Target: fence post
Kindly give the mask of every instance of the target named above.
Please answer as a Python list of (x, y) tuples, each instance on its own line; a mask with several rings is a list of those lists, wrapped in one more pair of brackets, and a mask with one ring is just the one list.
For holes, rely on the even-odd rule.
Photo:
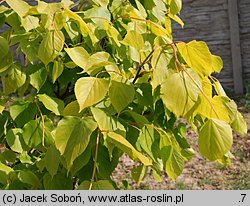
[(231, 48), (233, 72), (234, 86), (234, 90), (236, 94), (243, 94), (243, 84), (242, 61), (241, 57), (240, 38), (239, 24), (238, 11), (238, 5), (237, 0), (228, 0), (228, 10), (230, 29), (230, 34)]

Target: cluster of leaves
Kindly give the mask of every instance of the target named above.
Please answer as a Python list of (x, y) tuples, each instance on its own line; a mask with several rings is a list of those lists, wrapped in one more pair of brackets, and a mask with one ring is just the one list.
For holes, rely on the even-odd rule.
[[(241, 134), (246, 133), (246, 125), (233, 100), (228, 98), (218, 80), (211, 76), (213, 72), (220, 72), (222, 65), (221, 58), (212, 54), (204, 42), (192, 41), (188, 43), (173, 41), (171, 25), (172, 20), (183, 26), (183, 22), (178, 16), (182, 6), (182, 0), (94, 0), (75, 4), (69, 0), (63, 0), (59, 3), (47, 3), (37, 0), (37, 5), (31, 6), (22, 0), (4, 0), (9, 6), (0, 5), (0, 26), (8, 25), (0, 37), (0, 72), (3, 89), (0, 102), (0, 141), (1, 145), (0, 164), (0, 186), (5, 189), (111, 189), (117, 187), (111, 179), (111, 175), (117, 164), (120, 156), (125, 152), (134, 160), (141, 163), (132, 171), (133, 177), (138, 183), (143, 179), (149, 168), (157, 181), (161, 181), (161, 173), (164, 169), (168, 176), (174, 180), (182, 173), (185, 161), (191, 160), (195, 153), (186, 140), (186, 125), (177, 120), (181, 117), (185, 118), (199, 136), (198, 143), (200, 153), (209, 160), (216, 160), (226, 164), (230, 163), (232, 140), (232, 129)], [(18, 58), (24, 60), (20, 63), (14, 59)], [(77, 7), (77, 12), (71, 10)]]

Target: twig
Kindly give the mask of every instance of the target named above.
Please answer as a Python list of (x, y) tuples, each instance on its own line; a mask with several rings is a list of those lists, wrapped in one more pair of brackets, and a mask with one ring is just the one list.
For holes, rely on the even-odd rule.
[(139, 77), (141, 70), (143, 67), (146, 62), (147, 64), (147, 62), (150, 58), (154, 52), (155, 51), (154, 48), (144, 60), (141, 64), (140, 64), (135, 77), (132, 83), (135, 84), (135, 83)]

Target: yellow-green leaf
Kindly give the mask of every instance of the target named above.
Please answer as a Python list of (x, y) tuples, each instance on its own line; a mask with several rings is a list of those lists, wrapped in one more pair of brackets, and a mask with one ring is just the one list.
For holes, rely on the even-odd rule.
[(209, 119), (202, 127), (199, 132), (199, 137), (198, 142), (199, 150), (203, 156), (204, 155), (207, 158), (212, 161), (217, 159), (221, 159), (225, 153), (226, 154), (229, 151), (232, 145), (233, 138), (232, 134), (232, 130), (229, 124), (228, 124), (224, 121), (223, 121), (216, 119)]
[(72, 48), (65, 48), (65, 50), (75, 64), (83, 69), (85, 69), (88, 59), (90, 56), (86, 50), (82, 47), (76, 47)]
[(200, 93), (199, 89), (193, 80), (196, 80), (195, 81), (200, 87), (200, 83), (198, 78), (195, 74), (190, 71), (192, 70), (188, 70), (188, 71), (193, 79), (192, 81), (189, 76), (185, 73), (175, 73), (170, 75), (165, 81), (162, 85), (161, 90), (161, 97), (163, 101), (167, 108), (178, 116), (183, 116), (193, 107), (197, 100)]
[(67, 168), (69, 170), (73, 164), (73, 161), (85, 151), (89, 142), (91, 133), (95, 130), (97, 126), (95, 122), (91, 119), (80, 119), (82, 118), (68, 116), (64, 118), (59, 122), (57, 127), (55, 131), (55, 144), (57, 148), (65, 159)]
[(46, 34), (41, 43), (39, 47), (38, 54), (38, 56), (42, 62), (46, 65), (50, 62), (54, 60), (59, 54), (63, 48), (65, 39), (63, 33), (60, 31), (54, 30), (56, 31), (51, 31), (47, 33)]
[(104, 79), (91, 77), (85, 77), (78, 79), (75, 85), (75, 91), (76, 97), (80, 107), (80, 111), (81, 111), (85, 108), (93, 105), (94, 104), (95, 104), (104, 98), (108, 90), (109, 82), (109, 81)]
[(29, 4), (22, 0), (5, 0), (8, 5), (21, 17), (25, 16), (29, 10), (30, 8)]
[(126, 84), (121, 82), (113, 81), (112, 79), (111, 84), (109, 90), (109, 94), (111, 102), (114, 107), (118, 113), (119, 113), (128, 106), (128, 104), (132, 102), (134, 98), (135, 92), (134, 87), (131, 85)]
[(124, 137), (119, 134), (118, 134), (114, 132), (109, 132), (108, 135), (109, 139), (111, 142), (112, 143), (121, 150), (129, 155), (132, 159), (136, 160), (140, 160), (145, 166), (150, 166), (152, 163), (150, 159), (149, 159), (145, 156), (136, 150)]
[(208, 45), (204, 42), (194, 40), (186, 44), (182, 42), (177, 44), (177, 47), (181, 55), (189, 67), (190, 67), (202, 76), (209, 76), (213, 71), (213, 57), (209, 50)]
[(139, 33), (133, 30), (129, 30), (126, 35), (122, 42), (124, 44), (135, 48), (139, 51), (144, 48), (144, 40), (142, 34)]
[(48, 96), (47, 94), (39, 94), (38, 97), (39, 101), (41, 101), (45, 107), (49, 110), (53, 112), (57, 115), (63, 115), (64, 103), (63, 101), (57, 98)]
[(248, 131), (247, 125), (243, 117), (240, 112), (237, 111), (235, 117), (235, 118), (232, 123), (232, 126), (233, 130), (234, 130), (240, 134), (242, 135), (247, 134), (247, 129)]
[(37, 17), (31, 16), (29, 15), (21, 19), (22, 25), (26, 31), (27, 32), (28, 32), (33, 29), (37, 28), (39, 25), (39, 18)]

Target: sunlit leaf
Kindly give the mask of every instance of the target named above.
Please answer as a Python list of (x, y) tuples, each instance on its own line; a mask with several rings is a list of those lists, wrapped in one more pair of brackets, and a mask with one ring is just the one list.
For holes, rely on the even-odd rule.
[(76, 83), (75, 87), (75, 91), (76, 97), (80, 107), (80, 111), (81, 111), (85, 108), (93, 105), (94, 104), (95, 104), (104, 98), (108, 90), (109, 82), (109, 81), (104, 79), (91, 77), (83, 77), (85, 78), (80, 78)]

